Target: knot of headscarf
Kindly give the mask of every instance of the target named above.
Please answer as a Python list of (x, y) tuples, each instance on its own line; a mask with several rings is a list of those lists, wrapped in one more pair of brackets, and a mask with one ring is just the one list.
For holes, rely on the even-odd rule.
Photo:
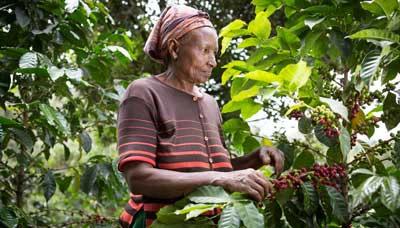
[(168, 40), (173, 39), (179, 39), (192, 30), (202, 27), (213, 27), (208, 14), (199, 10), (187, 6), (181, 5), (174, 5), (172, 6), (167, 6), (161, 14), (159, 19), (155, 25), (149, 36), (147, 40), (144, 48), (144, 52), (157, 62), (164, 64), (168, 54), (167, 45)]

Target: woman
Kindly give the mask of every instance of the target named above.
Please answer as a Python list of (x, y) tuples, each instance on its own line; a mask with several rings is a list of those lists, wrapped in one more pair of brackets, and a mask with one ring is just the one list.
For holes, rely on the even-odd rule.
[(278, 174), (283, 170), (283, 155), (279, 150), (269, 147), (263, 147), (246, 156), (231, 160), (222, 136), (221, 119), (218, 106), (213, 98), (199, 89), (196, 85), (206, 82), (216, 64), (215, 54), (219, 51), (217, 33), (209, 19), (207, 14), (186, 6), (170, 6), (165, 9), (147, 41), (144, 50), (154, 60), (167, 66), (167, 70), (162, 74), (134, 81), (128, 88), (121, 102), (118, 118), (118, 147), (120, 155), (119, 170), (123, 172), (131, 192), (131, 198), (120, 219), (122, 227), (141, 227), (150, 225), (156, 218), (155, 214), (162, 206), (174, 203), (178, 199), (200, 186), (207, 185), (221, 186), (231, 192), (236, 191), (246, 193), (256, 200), (261, 201), (271, 189), (269, 182), (261, 173), (254, 170), (263, 165), (274, 165)]

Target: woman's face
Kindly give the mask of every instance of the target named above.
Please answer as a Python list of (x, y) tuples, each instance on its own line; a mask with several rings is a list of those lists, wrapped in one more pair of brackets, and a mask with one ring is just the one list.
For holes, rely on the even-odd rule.
[(176, 75), (179, 77), (185, 77), (181, 79), (188, 81), (192, 83), (197, 84), (205, 83), (211, 75), (212, 70), (216, 65), (216, 56), (218, 49), (218, 40), (216, 31), (212, 28), (208, 27), (202, 27), (191, 31), (188, 33), (178, 41), (179, 44), (177, 52), (177, 58), (175, 61), (175, 68), (179, 73)]

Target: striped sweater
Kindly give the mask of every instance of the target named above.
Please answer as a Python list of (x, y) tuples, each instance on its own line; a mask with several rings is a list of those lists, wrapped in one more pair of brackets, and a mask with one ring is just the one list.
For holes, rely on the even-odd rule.
[[(155, 77), (150, 77), (134, 81), (128, 88), (121, 102), (118, 114), (118, 129), (119, 171), (123, 170), (124, 165), (133, 161), (145, 162), (156, 168), (183, 172), (220, 171), (232, 171), (229, 153), (226, 149), (222, 134), (221, 123), (221, 117), (218, 106), (214, 99), (204, 92), (202, 97), (195, 97), (166, 84)], [(136, 212), (143, 208), (146, 215), (146, 225), (149, 226), (156, 218), (156, 213), (161, 207), (174, 203), (177, 199), (168, 200), (151, 198), (145, 195), (132, 195), (119, 221), (123, 227), (128, 227), (133, 223)]]

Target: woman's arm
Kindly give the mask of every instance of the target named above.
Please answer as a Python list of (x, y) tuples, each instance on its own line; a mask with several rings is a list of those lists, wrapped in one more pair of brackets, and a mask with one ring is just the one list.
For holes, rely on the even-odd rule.
[(234, 170), (241, 170), (249, 168), (257, 169), (264, 165), (274, 165), (276, 174), (279, 175), (283, 171), (284, 163), (284, 156), (282, 152), (278, 149), (273, 147), (262, 147), (249, 154), (244, 156), (233, 159), (231, 161)]
[(193, 191), (195, 188), (206, 185), (211, 185), (220, 186), (231, 192), (236, 191), (246, 193), (255, 200), (261, 201), (271, 189), (270, 183), (266, 179), (260, 172), (251, 169), (229, 172), (223, 172), (211, 171), (186, 173), (154, 168), (149, 164), (141, 162), (132, 162), (125, 165), (123, 172), (128, 184), (130, 191), (135, 194), (140, 194), (154, 198), (171, 199), (180, 197)]

